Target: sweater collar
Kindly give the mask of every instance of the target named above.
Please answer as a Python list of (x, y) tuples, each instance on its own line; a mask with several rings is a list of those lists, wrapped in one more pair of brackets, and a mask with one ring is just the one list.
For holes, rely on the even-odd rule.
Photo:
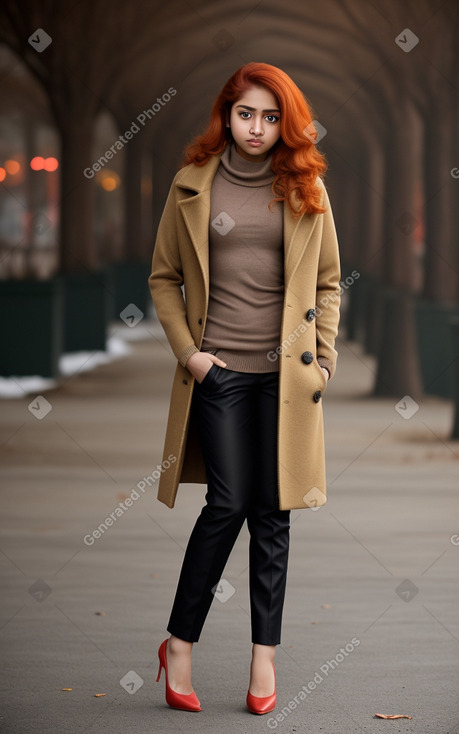
[(243, 186), (252, 187), (258, 187), (267, 185), (271, 185), (274, 179), (274, 173), (271, 167), (272, 156), (268, 155), (266, 159), (261, 161), (249, 161), (242, 157), (237, 151), (233, 143), (229, 143), (221, 155), (218, 171), (224, 178), (232, 183)]

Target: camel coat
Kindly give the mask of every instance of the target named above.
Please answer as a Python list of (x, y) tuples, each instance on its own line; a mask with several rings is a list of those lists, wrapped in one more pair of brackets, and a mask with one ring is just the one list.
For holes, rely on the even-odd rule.
[[(322, 190), (326, 212), (294, 218), (287, 203), (283, 202), (284, 224), (284, 298), (280, 344), (275, 357), (279, 359), (278, 468), (279, 507), (283, 510), (321, 506), (327, 503), (322, 399), (327, 383), (321, 364), (329, 369), (331, 379), (335, 371), (337, 355), (334, 345), (339, 323), (340, 286), (340, 268), (337, 238), (328, 196), (323, 182), (318, 178), (316, 183)], [(195, 379), (185, 365), (191, 353), (201, 346), (206, 323), (209, 294), (209, 223), (211, 184), (221, 158), (214, 156), (203, 166), (189, 165), (181, 169), (174, 177), (158, 229), (152, 263), (152, 271), (148, 280), (156, 312), (174, 354), (178, 361), (173, 382), (158, 493), (158, 499), (169, 507), (174, 507), (179, 483), (206, 483), (205, 467), (191, 405)]]

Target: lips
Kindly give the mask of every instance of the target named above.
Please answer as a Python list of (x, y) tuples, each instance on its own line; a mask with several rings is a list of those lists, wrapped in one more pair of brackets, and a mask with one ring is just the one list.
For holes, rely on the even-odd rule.
[(252, 145), (259, 146), (263, 144), (263, 142), (259, 140), (255, 139), (250, 139), (246, 141), (247, 143)]

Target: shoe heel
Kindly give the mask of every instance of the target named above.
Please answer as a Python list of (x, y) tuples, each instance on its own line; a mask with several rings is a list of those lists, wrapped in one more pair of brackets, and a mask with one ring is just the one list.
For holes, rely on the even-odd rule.
[(156, 682), (159, 682), (160, 680), (161, 673), (162, 669), (162, 665), (160, 664), (158, 672), (156, 679)]
[(161, 675), (162, 670), (164, 666), (161, 659), (158, 654), (159, 660), (159, 666), (158, 673), (156, 678), (156, 682), (159, 682)]

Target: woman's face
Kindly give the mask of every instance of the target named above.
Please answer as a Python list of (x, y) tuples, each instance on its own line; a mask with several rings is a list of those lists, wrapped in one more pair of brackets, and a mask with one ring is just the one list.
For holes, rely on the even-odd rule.
[(230, 126), (236, 149), (239, 154), (247, 160), (256, 161), (262, 161), (268, 156), (271, 149), (280, 137), (280, 109), (277, 99), (268, 89), (258, 86), (252, 86), (246, 90), (240, 99), (232, 105), (230, 116)]

